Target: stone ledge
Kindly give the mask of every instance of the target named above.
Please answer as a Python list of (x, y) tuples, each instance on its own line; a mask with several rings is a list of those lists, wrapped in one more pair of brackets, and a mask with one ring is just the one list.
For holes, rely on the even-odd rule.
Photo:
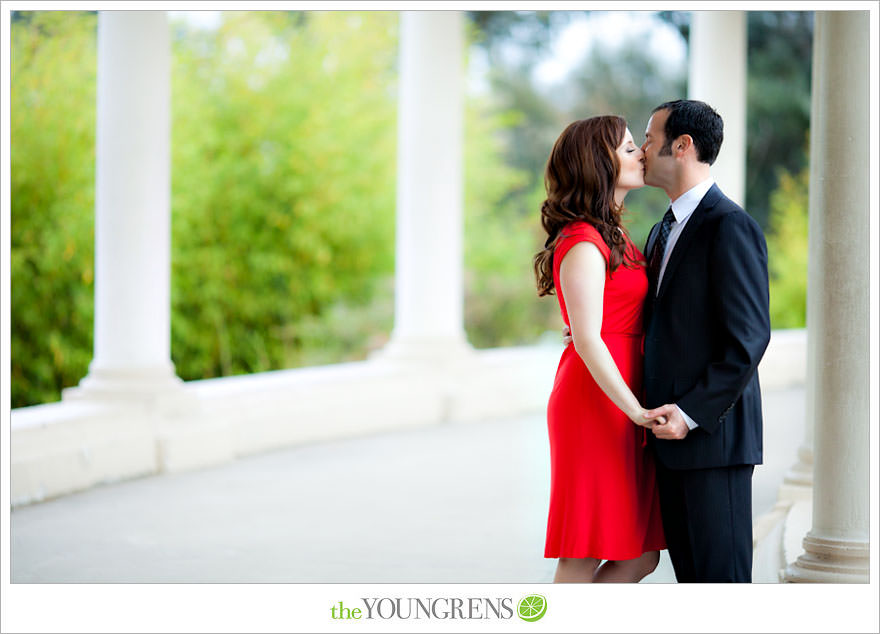
[(281, 371), (184, 383), (186, 409), (146, 408), (142, 403), (98, 402), (74, 400), (13, 410), (11, 418), (13, 506), (28, 504), (86, 489), (97, 484), (158, 473), (209, 467), (244, 456), (305, 443), (322, 442), (434, 424), (495, 419), (536, 412), (545, 407), (561, 348), (537, 346), (475, 352), (436, 368), (430, 363), (401, 360), (377, 360)]
[[(146, 408), (142, 404), (72, 400), (11, 411), (12, 481), (12, 505), (28, 504), (91, 487), (95, 484), (158, 473), (208, 467), (243, 456), (306, 443), (323, 442), (442, 423), (463, 423), (521, 416), (545, 411), (562, 348), (561, 343), (474, 351), (435, 365), (428, 360), (376, 358), (367, 361), (229, 377), (184, 383), (182, 405), (174, 408)], [(763, 389), (775, 389), (803, 383), (806, 336), (802, 331), (775, 331), (761, 368)]]
[(771, 340), (759, 366), (759, 376), (762, 388), (777, 389), (782, 389), (804, 384), (806, 379), (807, 351), (807, 331), (803, 329), (792, 329), (788, 330), (772, 330), (771, 335)]
[(156, 473), (155, 429), (151, 420), (116, 407), (104, 407), (79, 403), (58, 403), (13, 411), (11, 430), (11, 502), (13, 506), (41, 501), (98, 485)]

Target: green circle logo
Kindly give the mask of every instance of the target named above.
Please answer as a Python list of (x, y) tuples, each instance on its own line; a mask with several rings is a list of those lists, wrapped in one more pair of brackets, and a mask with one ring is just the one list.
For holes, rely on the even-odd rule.
[(547, 608), (547, 602), (544, 596), (538, 595), (530, 595), (523, 598), (518, 605), (518, 616), (523, 620), (529, 622), (537, 621), (545, 615)]

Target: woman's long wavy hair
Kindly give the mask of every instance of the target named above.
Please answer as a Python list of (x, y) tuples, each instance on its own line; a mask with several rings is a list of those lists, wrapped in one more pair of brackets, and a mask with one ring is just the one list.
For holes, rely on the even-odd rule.
[(627, 242), (621, 230), (621, 215), (624, 208), (615, 204), (614, 193), (620, 170), (620, 164), (616, 151), (623, 141), (627, 127), (624, 118), (614, 115), (593, 117), (573, 122), (564, 130), (555, 143), (548, 159), (545, 174), (546, 198), (541, 207), (541, 222), (548, 236), (543, 250), (534, 256), (534, 265), (539, 296), (554, 294), (553, 269), (553, 251), (564, 227), (573, 221), (584, 221), (595, 227), (611, 251), (609, 268), (613, 273), (622, 263), (629, 268), (628, 260), (634, 263), (627, 251)]

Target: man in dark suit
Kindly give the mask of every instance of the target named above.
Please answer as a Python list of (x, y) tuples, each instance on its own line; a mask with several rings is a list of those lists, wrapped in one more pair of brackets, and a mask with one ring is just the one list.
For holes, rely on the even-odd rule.
[(664, 189), (672, 202), (663, 220), (652, 228), (645, 248), (650, 286), (645, 315), (645, 358), (644, 379), (646, 418), (666, 417), (666, 423), (654, 425), (650, 438), (656, 457), (662, 516), (670, 556), (678, 582), (750, 582), (752, 562), (751, 482), (754, 465), (762, 463), (762, 411), (757, 367), (770, 339), (767, 247), (759, 225), (738, 205), (724, 196), (709, 173), (723, 139), (722, 117), (703, 101), (681, 100), (658, 105), (649, 121), (643, 150), (646, 183)]

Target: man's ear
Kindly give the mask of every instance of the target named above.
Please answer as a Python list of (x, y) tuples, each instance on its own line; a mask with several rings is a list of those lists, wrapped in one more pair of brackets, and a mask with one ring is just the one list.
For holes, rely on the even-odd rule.
[(684, 134), (676, 138), (672, 145), (673, 151), (676, 157), (684, 156), (691, 148), (695, 148), (693, 139), (689, 134)]

